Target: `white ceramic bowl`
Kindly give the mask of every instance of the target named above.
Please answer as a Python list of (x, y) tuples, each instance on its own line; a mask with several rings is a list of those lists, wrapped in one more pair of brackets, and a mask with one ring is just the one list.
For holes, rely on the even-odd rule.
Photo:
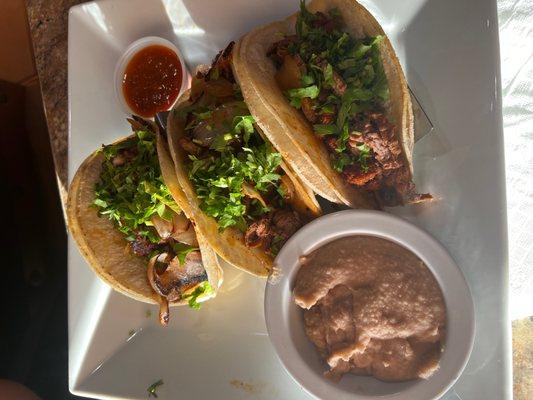
[[(265, 302), (265, 314), (268, 333), (282, 363), (295, 380), (309, 393), (320, 399), (334, 399), (427, 400), (439, 398), (457, 379), (463, 371), (472, 350), (475, 328), (473, 303), (469, 288), (461, 271), (444, 247), (426, 232), (402, 219), (383, 212), (362, 210), (349, 210), (327, 215), (317, 219), (301, 229), (284, 246), (275, 260), (276, 274), (270, 278), (266, 287)], [(295, 277), (299, 267), (299, 258), (333, 240), (350, 235), (368, 235), (380, 237), (397, 243), (410, 250), (422, 259), (435, 276), (443, 292), (447, 310), (446, 339), (439, 370), (427, 380), (416, 380), (398, 383), (383, 382), (370, 377), (363, 377), (347, 374), (337, 384), (323, 376), (326, 366), (305, 334), (303, 322), (303, 310), (295, 304), (292, 292)]]
[[(124, 112), (129, 115), (133, 113), (126, 101), (123, 93), (122, 84), (125, 70), (129, 62), (135, 54), (144, 48), (154, 45), (160, 45), (168, 48), (175, 52), (180, 62), (182, 73), (182, 82), (178, 96), (176, 97), (176, 101), (179, 99), (180, 95), (190, 87), (191, 81), (191, 77), (184, 62), (180, 51), (173, 43), (160, 37), (152, 36), (148, 36), (137, 40), (128, 46), (116, 64), (114, 75), (115, 95)], [(168, 108), (171, 109), (175, 102)]]

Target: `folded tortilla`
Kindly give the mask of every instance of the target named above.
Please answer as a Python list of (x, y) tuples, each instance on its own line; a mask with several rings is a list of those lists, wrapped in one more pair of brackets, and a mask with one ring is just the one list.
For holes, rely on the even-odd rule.
[[(186, 121), (179, 111), (194, 104), (189, 100), (190, 92), (186, 92), (181, 97), (174, 108), (170, 113), (167, 122), (167, 137), (179, 184), (187, 198), (176, 198), (178, 205), (184, 209), (199, 231), (216, 253), (229, 263), (242, 270), (257, 276), (267, 277), (272, 269), (273, 257), (258, 247), (249, 247), (245, 245), (243, 233), (233, 226), (220, 231), (216, 220), (203, 212), (200, 207), (200, 201), (189, 178), (187, 166), (189, 162), (188, 155), (179, 144), (179, 139), (185, 136)], [(295, 190), (296, 203), (292, 207), (301, 214), (315, 217), (321, 214), (321, 210), (311, 190), (302, 183), (286, 162), (282, 160), (281, 167), (291, 180)], [(286, 159), (286, 154), (282, 152), (282, 157)], [(263, 132), (259, 132), (264, 138)]]
[[(286, 159), (297, 174), (314, 192), (331, 201), (348, 205), (357, 208), (376, 208), (376, 203), (372, 195), (346, 183), (338, 172), (332, 168), (326, 148), (300, 110), (291, 106), (278, 86), (275, 78), (276, 68), (267, 55), (268, 50), (285, 35), (295, 34), (295, 22), (298, 14), (294, 14), (286, 19), (257, 28), (247, 34), (237, 43), (234, 59), (235, 73), (241, 85), (243, 95), (252, 113), (265, 134), (279, 151), (283, 153)], [(385, 37), (380, 44), (381, 57), (390, 92), (390, 99), (385, 105), (385, 113), (389, 121), (395, 125), (399, 143), (402, 145), (403, 156), (412, 178), (412, 153), (414, 138), (412, 106), (405, 77), (398, 59), (382, 28), (370, 12), (354, 0), (314, 0), (306, 6), (311, 13), (326, 12), (334, 8), (338, 9), (345, 23), (345, 30), (355, 38), (380, 35)]]
[[(137, 256), (126, 250), (127, 242), (122, 234), (108, 218), (99, 216), (97, 209), (92, 205), (95, 197), (95, 185), (99, 181), (104, 157), (101, 151), (96, 151), (87, 158), (78, 169), (69, 189), (67, 213), (69, 231), (76, 242), (80, 251), (91, 267), (98, 276), (115, 290), (141, 302), (158, 304), (159, 295), (153, 290), (147, 278), (147, 267), (148, 261), (144, 258)], [(198, 297), (199, 302), (207, 300), (215, 295), (222, 282), (223, 274), (216, 255), (200, 232), (196, 228), (196, 234), (204, 268), (207, 274), (209, 283), (214, 290), (211, 294)], [(173, 164), (164, 139), (158, 133), (157, 138), (157, 151), (163, 178), (177, 204), (183, 204), (184, 195), (177, 181), (174, 171)], [(171, 306), (187, 304), (186, 300), (170, 303)], [(129, 139), (128, 137), (117, 142)], [(182, 208), (187, 217), (186, 210)]]

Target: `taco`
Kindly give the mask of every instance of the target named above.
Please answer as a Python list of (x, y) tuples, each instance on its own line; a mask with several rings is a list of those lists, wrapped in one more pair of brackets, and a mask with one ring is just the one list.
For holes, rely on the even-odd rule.
[(430, 195), (416, 193), (412, 180), (413, 114), (407, 84), (399, 62), (389, 41), (380, 25), (368, 11), (354, 0), (314, 0), (307, 6), (302, 0), (300, 12), (284, 20), (255, 29), (242, 38), (235, 51), (235, 72), (240, 81), (244, 98), (263, 132), (280, 151), (287, 153), (287, 161), (302, 180), (318, 194), (329, 200), (344, 203), (353, 207), (376, 207), (401, 205), (431, 199)]
[(165, 141), (159, 134), (155, 124), (139, 119), (132, 119), (133, 135), (101, 148), (87, 158), (78, 169), (69, 189), (67, 212), (69, 229), (81, 252), (98, 276), (116, 290), (132, 298), (143, 302), (160, 304), (160, 323), (167, 325), (169, 318), (169, 306), (187, 304), (194, 308), (199, 307), (199, 303), (215, 296), (222, 281), (222, 272), (215, 253), (177, 204), (184, 196), (175, 177), (172, 160)]
[(242, 97), (239, 84), (235, 79), (232, 69), (233, 42), (216, 57), (211, 67), (196, 74), (189, 92), (184, 95), (168, 116), (167, 129), (170, 150), (174, 161), (177, 178), (188, 200), (192, 218), (198, 229), (217, 253), (230, 264), (258, 276), (267, 276), (271, 269), (273, 258), (288, 238), (306, 222), (321, 213), (319, 205), (310, 190), (301, 183), (284, 161), (285, 154), (280, 154), (261, 132)]

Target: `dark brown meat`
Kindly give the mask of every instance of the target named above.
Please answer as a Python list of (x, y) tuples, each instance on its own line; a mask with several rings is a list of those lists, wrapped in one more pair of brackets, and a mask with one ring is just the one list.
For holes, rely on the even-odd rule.
[(202, 148), (198, 145), (193, 142), (189, 138), (183, 137), (181, 138), (180, 138), (178, 142), (180, 146), (184, 149), (186, 153), (197, 156), (201, 154), (202, 150)]
[(337, 139), (333, 136), (324, 136), (323, 139), (323, 141), (326, 147), (330, 152), (335, 154), (336, 153), (337, 143)]
[(340, 28), (340, 21), (338, 18), (334, 18), (326, 14), (318, 11), (315, 15), (316, 19), (312, 22), (312, 26), (316, 28), (322, 28), (329, 33), (336, 29)]
[(141, 236), (137, 236), (134, 241), (130, 242), (131, 249), (135, 255), (142, 257), (145, 257), (149, 255), (157, 246), (157, 245), (152, 243), (145, 238)]
[(362, 188), (369, 190), (379, 184), (381, 176), (381, 170), (375, 166), (369, 167), (367, 171), (363, 171), (358, 165), (349, 165), (344, 169), (342, 174), (345, 180), (349, 183)]
[(363, 131), (362, 141), (372, 149), (375, 158), (380, 164), (386, 170), (399, 168), (404, 164), (400, 158), (401, 152), (401, 146), (395, 135), (395, 128), (382, 113), (374, 113), (367, 114), (367, 118), (360, 125)]
[(401, 167), (393, 170), (384, 170), (384, 179), (380, 186), (376, 189), (377, 193), (377, 197), (382, 206), (393, 206), (430, 201), (434, 198), (429, 193), (421, 194), (417, 193), (414, 183), (412, 181), (411, 174), (407, 166), (403, 165)]
[(297, 213), (294, 211), (286, 209), (281, 209), (283, 210), (278, 210), (273, 213), (271, 221), (272, 229), (273, 232), (284, 239), (284, 241), (291, 237), (302, 225), (302, 223)]
[(294, 60), (301, 74), (301, 75), (305, 75), (307, 72), (307, 68), (305, 63), (298, 53), (292, 56), (292, 57)]
[(407, 202), (407, 197), (408, 199), (410, 193), (414, 193), (415, 189), (415, 186), (411, 179), (411, 175), (409, 170), (406, 166), (402, 168), (398, 168), (387, 173), (384, 183), (384, 186), (394, 188), (397, 193), (397, 196), (401, 203)]
[(337, 72), (333, 71), (332, 78), (333, 78), (333, 82), (332, 89), (335, 94), (341, 98), (344, 94), (347, 88), (347, 84)]
[(119, 150), (115, 157), (111, 160), (113, 166), (121, 166), (129, 162), (134, 159), (137, 155), (138, 151), (136, 147), (129, 147), (131, 148), (127, 148)]
[(358, 156), (361, 152), (358, 146), (360, 146), (364, 143), (362, 135), (358, 132), (353, 132), (350, 136), (347, 143), (347, 147), (353, 155)]
[(246, 246), (251, 247), (268, 247), (270, 243), (272, 235), (270, 224), (270, 218), (266, 216), (257, 221), (253, 222), (248, 228), (245, 234), (244, 238)]
[(307, 120), (312, 123), (315, 123), (317, 119), (317, 115), (313, 107), (313, 100), (309, 98), (303, 98), (301, 101), (301, 108)]
[(327, 125), (332, 124), (335, 120), (335, 114), (333, 113), (329, 114), (321, 114), (319, 118), (321, 124), (323, 124)]
[(252, 247), (261, 247), (267, 252), (275, 255), (283, 245), (302, 225), (299, 215), (296, 212), (289, 209), (281, 209), (270, 213), (250, 225), (246, 231), (244, 239), (247, 246)]
[(378, 132), (373, 132), (363, 136), (362, 139), (363, 143), (370, 147), (373, 153), (374, 158), (378, 161), (383, 169), (387, 170), (400, 168), (403, 164), (402, 160), (399, 157), (401, 153), (400, 143), (396, 140), (392, 140), (388, 137)]
[(381, 188), (378, 192), (378, 196), (383, 205), (390, 206), (432, 200), (431, 194), (417, 194), (409, 168), (404, 161), (402, 157), (402, 150), (401, 145), (396, 138), (396, 132), (395, 128), (382, 113), (375, 112), (366, 114), (368, 119), (373, 128), (373, 132), (364, 135), (364, 141), (373, 151), (374, 157), (383, 169), (385, 178)]
[(401, 145), (396, 137), (395, 127), (390, 123), (383, 113), (374, 112), (361, 114), (359, 118), (355, 123), (355, 130), (350, 136), (347, 145), (353, 155), (359, 156), (360, 152), (357, 146), (366, 145), (371, 149), (371, 158), (367, 159), (367, 171), (363, 170), (357, 165), (351, 165), (345, 168), (343, 175), (348, 182), (365, 190), (376, 192), (381, 204), (385, 206), (392, 206), (414, 202), (425, 201), (432, 198), (430, 194), (417, 194), (409, 169), (402, 157)]
[(232, 63), (232, 53), (235, 42), (231, 41), (225, 49), (218, 53), (212, 63), (211, 69), (218, 68), (219, 72), (219, 76), (225, 77), (228, 81), (233, 82), (234, 78), (231, 65)]
[(288, 49), (291, 44), (296, 42), (299, 38), (295, 35), (290, 35), (279, 41), (273, 44), (267, 52), (267, 56), (273, 60), (277, 66), (280, 66), (283, 62), (285, 56), (290, 54), (289, 49)]
[[(347, 85), (343, 78), (333, 69), (332, 78), (333, 81), (332, 86), (332, 90), (337, 96), (342, 97), (347, 89)], [(316, 60), (318, 66), (325, 70), (329, 64), (327, 60), (320, 58)], [(325, 96), (327, 99), (327, 91), (322, 90), (319, 96), (319, 100), (325, 100)]]

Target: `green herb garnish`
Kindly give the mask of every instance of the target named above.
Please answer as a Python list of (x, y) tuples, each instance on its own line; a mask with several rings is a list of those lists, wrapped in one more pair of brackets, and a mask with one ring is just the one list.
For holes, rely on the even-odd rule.
[(306, 87), (312, 85), (315, 81), (314, 77), (313, 76), (309, 74), (306, 74), (301, 76), (301, 83), (302, 87)]
[[(231, 132), (227, 134), (234, 140), (240, 140), (242, 146), (237, 150), (222, 143), (224, 135), (220, 135), (216, 147), (218, 153), (200, 159), (194, 156), (189, 156), (191, 162), (189, 172), (189, 177), (194, 185), (199, 199), (201, 209), (208, 215), (216, 219), (220, 228), (223, 229), (234, 226), (243, 231), (247, 228), (246, 214), (253, 214), (254, 210), (247, 210), (244, 200), (243, 186), (245, 182), (261, 193), (265, 193), (272, 188), (276, 189), (279, 185), (280, 176), (277, 172), (281, 162), (281, 155), (265, 142), (255, 130), (253, 117), (249, 115), (236, 117), (233, 122), (233, 127)], [(262, 211), (255, 200), (250, 205), (255, 207), (255, 211)]]
[(345, 153), (341, 153), (334, 159), (333, 164), (333, 168), (338, 172), (342, 172), (346, 166), (353, 164), (356, 160), (351, 154)]
[(369, 171), (368, 170), (367, 160), (370, 159), (371, 155), (371, 148), (365, 144), (361, 144), (361, 145), (356, 146), (359, 151), (358, 159), (357, 160), (360, 165), (362, 170), (365, 172)]
[(184, 265), (185, 263), (185, 259), (189, 253), (193, 252), (194, 251), (198, 251), (199, 249), (200, 248), (196, 247), (182, 243), (181, 243), (176, 242), (172, 244), (172, 247), (175, 253), (178, 258), (180, 265)]
[(136, 131), (134, 137), (120, 143), (102, 147), (102, 152), (105, 158), (99, 180), (95, 187), (95, 198), (93, 204), (98, 208), (99, 214), (110, 219), (121, 232), (125, 235), (127, 240), (132, 241), (138, 236), (144, 237), (153, 243), (158, 243), (160, 239), (152, 227), (151, 218), (156, 215), (168, 220), (171, 216), (171, 210), (180, 214), (180, 210), (173, 199), (168, 188), (163, 182), (156, 149), (155, 134), (149, 131)]
[(160, 386), (164, 384), (163, 380), (161, 379), (159, 379), (159, 380), (150, 385), (147, 389), (148, 395), (148, 397), (151, 397), (158, 398), (157, 391), (157, 390)]
[(287, 90), (286, 95), (294, 107), (299, 108), (301, 107), (301, 99), (306, 98), (315, 99), (318, 95), (320, 91), (317, 85), (311, 85), (311, 86), (300, 88)]
[(197, 286), (192, 293), (189, 294), (182, 297), (183, 300), (187, 300), (189, 307), (195, 309), (199, 309), (201, 305), (198, 301), (199, 296), (206, 296), (214, 294), (214, 290), (210, 284), (206, 280)]
[(337, 133), (337, 129), (336, 125), (330, 124), (315, 124), (317, 125), (313, 125), (314, 131), (316, 133), (322, 136), (331, 135), (333, 135)]
[(367, 163), (372, 156), (372, 149), (367, 146), (361, 147), (359, 156), (352, 156), (347, 148), (347, 142), (358, 116), (362, 112), (381, 108), (389, 98), (389, 89), (380, 54), (380, 43), (384, 40), (383, 36), (366, 37), (355, 39), (342, 30), (343, 22), (340, 12), (336, 9), (330, 10), (327, 18), (331, 18), (327, 29), (319, 22), (322, 17), (308, 11), (304, 0), (300, 1), (300, 11), (296, 23), (297, 40), (291, 43), (287, 49), (290, 54), (299, 56), (306, 66), (306, 73), (300, 77), (301, 87), (286, 91), (285, 95), (293, 107), (301, 109), (301, 99), (306, 98), (312, 99), (312, 107), (319, 115), (336, 113), (336, 119), (330, 123), (313, 124), (314, 132), (320, 136), (331, 135), (337, 139), (336, 151), (332, 161), (335, 169), (341, 171), (345, 166), (356, 163), (365, 171), (368, 169)]

